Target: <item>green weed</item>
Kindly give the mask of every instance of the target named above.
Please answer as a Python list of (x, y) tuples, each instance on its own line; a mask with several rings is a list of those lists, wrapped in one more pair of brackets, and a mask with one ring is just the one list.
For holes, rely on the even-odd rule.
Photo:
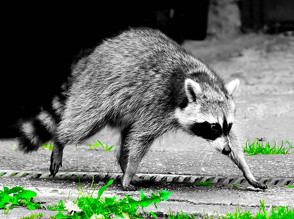
[(287, 188), (294, 188), (294, 185), (287, 185), (289, 186), (284, 186)]
[(67, 210), (64, 205), (63, 200), (60, 200), (59, 203), (52, 206), (50, 206), (50, 205), (46, 207), (48, 210), (55, 211), (67, 211)]
[[(128, 195), (124, 198), (119, 200), (115, 197), (107, 197), (104, 199), (100, 198), (109, 185), (113, 184), (113, 180), (110, 180), (106, 185), (99, 189), (97, 197), (93, 197), (93, 194), (96, 188), (96, 186), (92, 189), (93, 185), (93, 181), (89, 191), (86, 195), (79, 183), (78, 189), (79, 191), (79, 196), (76, 201), (74, 201), (71, 203), (65, 203), (65, 209), (74, 214), (68, 215), (69, 214), (64, 215), (61, 211), (54, 217), (59, 218), (142, 218), (137, 211), (140, 206), (143, 209), (153, 203), (157, 209), (156, 203), (160, 203), (162, 199), (166, 201), (171, 193), (167, 191), (158, 191), (158, 196), (151, 190), (151, 197), (146, 197), (141, 189), (141, 198), (139, 201), (135, 200)], [(151, 212), (152, 217), (156, 217), (155, 213)]]
[[(142, 218), (139, 213), (137, 213), (139, 207), (143, 209), (153, 203), (157, 209), (157, 203), (161, 202), (162, 198), (165, 202), (171, 193), (165, 190), (159, 191), (157, 196), (151, 189), (151, 197), (147, 197), (141, 189), (141, 199), (137, 201), (129, 196), (125, 198), (118, 200), (115, 196), (111, 198), (107, 196), (104, 200), (101, 197), (107, 187), (113, 183), (111, 179), (107, 184), (99, 189), (97, 197), (93, 197), (96, 186), (93, 189), (93, 181), (89, 191), (86, 195), (80, 183), (78, 187), (79, 195), (76, 201), (65, 201), (65, 203), (61, 200), (59, 203), (52, 206), (47, 206), (46, 209), (54, 211), (60, 211), (53, 218), (125, 218)], [(25, 206), (30, 210), (36, 209), (41, 207), (40, 204), (32, 202), (32, 197), (38, 196), (35, 192), (30, 190), (25, 190), (21, 187), (15, 187), (11, 189), (4, 187), (4, 191), (0, 191), (0, 208), (5, 210), (6, 215), (10, 209), (12, 209), (14, 205)], [(39, 218), (43, 216), (42, 214), (33, 214), (25, 218)], [(157, 217), (155, 213), (150, 212), (151, 217)]]
[[(257, 139), (255, 139), (255, 141), (251, 144), (249, 143), (249, 139), (246, 143), (246, 146), (243, 147), (245, 153), (250, 156), (250, 155), (263, 154), (289, 154), (290, 149), (292, 149), (294, 148), (289, 141), (285, 140), (286, 143), (285, 146), (283, 140), (281, 146), (277, 146), (275, 141), (275, 144), (272, 148), (269, 144), (269, 142), (267, 142), (264, 146), (263, 142), (262, 142)], [(286, 145), (287, 143), (288, 145), (287, 147)]]
[(233, 184), (230, 186), (237, 187), (241, 187), (241, 185), (239, 184)]
[[(115, 145), (108, 147), (107, 143), (104, 147), (103, 143), (98, 140), (98, 141), (93, 144), (97, 149), (100, 145), (105, 151), (110, 151), (114, 146)], [(92, 150), (95, 148), (91, 145), (89, 145), (89, 148)]]
[(196, 218), (196, 214), (195, 214), (191, 217), (190, 215), (182, 213), (184, 212), (182, 211), (181, 210), (181, 214), (173, 215), (171, 212), (171, 210), (168, 214), (169, 219), (192, 219)]
[[(50, 143), (45, 143), (41, 146), (43, 150), (44, 149), (48, 149), (50, 151), (54, 150), (53, 149), (53, 145)], [(17, 151), (17, 149), (16, 145), (12, 144), (11, 144), (13, 148), (14, 151)]]
[(37, 203), (32, 202), (32, 198), (37, 196), (36, 192), (30, 190), (26, 190), (21, 187), (17, 186), (10, 189), (7, 187), (3, 187), (3, 190), (0, 190), (0, 209), (4, 209), (4, 213), (6, 214), (10, 211), (9, 210), (15, 208), (13, 207), (17, 205), (20, 206), (27, 206), (28, 210), (33, 210), (42, 207)]
[(204, 182), (198, 182), (194, 185), (199, 186), (213, 186), (215, 185), (211, 184), (211, 180), (209, 180), (211, 179), (207, 180)]
[(17, 149), (16, 145), (12, 144), (11, 144), (13, 148), (14, 151), (17, 151)]
[[(146, 212), (142, 215), (136, 212), (140, 206), (143, 209), (153, 203), (157, 209), (156, 204), (162, 201), (163, 198), (166, 202), (171, 192), (165, 191), (159, 191), (157, 196), (151, 189), (151, 197), (146, 197), (141, 189), (141, 199), (137, 201), (127, 195), (126, 198), (117, 200), (115, 196), (111, 198), (108, 197), (104, 198), (100, 198), (109, 185), (113, 184), (113, 180), (110, 180), (107, 184), (99, 189), (97, 197), (93, 197), (96, 186), (93, 189), (93, 181), (89, 191), (86, 195), (80, 184), (78, 185), (79, 195), (76, 201), (65, 201), (65, 204), (62, 200), (57, 205), (45, 207), (49, 210), (55, 210), (60, 212), (49, 218), (100, 218), (98, 219), (107, 218), (132, 218), (157, 217), (156, 213), (150, 212), (149, 216)], [(11, 189), (4, 187), (4, 191), (0, 190), (0, 208), (5, 210), (6, 215), (11, 208), (15, 205), (26, 206), (31, 210), (36, 208), (40, 208), (40, 204), (32, 202), (32, 198), (38, 195), (33, 191), (29, 190), (25, 190), (21, 187), (14, 187)], [(217, 218), (230, 219), (270, 219), (285, 218), (294, 219), (294, 209), (290, 210), (287, 206), (277, 207), (270, 207), (266, 211), (264, 201), (260, 201), (260, 208), (258, 213), (254, 215), (249, 211), (243, 211), (239, 206), (234, 214), (228, 212), (225, 216)], [(168, 217), (171, 219), (189, 219), (202, 218), (207, 219), (215, 218), (214, 216), (206, 217), (208, 216), (192, 215), (184, 214), (182, 210), (180, 214), (174, 215), (169, 211)], [(22, 219), (31, 219), (42, 218), (44, 214), (38, 213), (40, 214), (32, 214), (28, 216)], [(208, 179), (205, 183), (209, 183)]]
[(36, 214), (38, 213), (34, 213), (29, 216), (25, 217), (21, 217), (21, 219), (33, 219), (42, 218), (43, 216), (43, 214), (42, 213)]
[(43, 143), (42, 149), (48, 149), (50, 151), (54, 150), (53, 149), (53, 145), (50, 143), (45, 143), (44, 145)]
[(294, 218), (294, 209), (292, 210), (285, 206), (279, 207), (273, 207), (271, 206), (266, 212), (264, 201), (260, 201), (260, 207), (259, 212), (255, 215), (253, 215), (249, 212), (251, 211), (242, 211), (242, 209), (241, 208), (237, 208), (235, 213), (233, 214), (230, 213), (226, 214), (227, 215), (221, 218), (225, 219), (245, 219), (249, 218), (256, 219), (279, 219), (277, 218), (285, 219), (289, 219)]
[[(237, 208), (235, 213), (227, 213), (226, 216), (221, 217), (217, 217), (217, 218), (226, 219), (279, 219), (294, 219), (294, 209), (290, 210), (289, 208), (285, 206), (279, 207), (272, 207), (272, 206), (267, 210), (266, 210), (264, 201), (260, 201), (260, 205), (259, 212), (255, 215), (253, 214), (249, 211), (244, 211), (239, 207)], [(174, 215), (170, 213), (168, 215), (170, 219), (189, 219), (200, 218), (207, 219), (216, 218), (213, 215), (209, 217), (205, 216), (201, 217), (196, 215), (190, 216), (181, 212), (181, 214)]]

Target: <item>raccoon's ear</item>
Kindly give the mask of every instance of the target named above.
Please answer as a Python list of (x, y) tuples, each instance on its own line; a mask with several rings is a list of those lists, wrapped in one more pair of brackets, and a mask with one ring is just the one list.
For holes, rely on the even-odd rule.
[(231, 95), (235, 92), (238, 87), (240, 83), (239, 79), (236, 79), (232, 81), (225, 85), (226, 90), (227, 90), (229, 95)]
[(196, 101), (197, 94), (198, 96), (202, 91), (200, 86), (199, 83), (198, 83), (191, 79), (186, 79), (185, 82), (185, 90), (187, 97), (189, 101), (189, 102), (193, 102)]

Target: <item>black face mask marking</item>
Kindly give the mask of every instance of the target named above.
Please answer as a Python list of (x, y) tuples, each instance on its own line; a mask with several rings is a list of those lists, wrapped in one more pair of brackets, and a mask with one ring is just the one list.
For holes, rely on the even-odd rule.
[(213, 124), (206, 122), (200, 123), (196, 123), (191, 126), (190, 125), (190, 130), (196, 135), (205, 139), (210, 140), (214, 140), (223, 135), (226, 136), (228, 135), (231, 129), (232, 125), (232, 123), (228, 124), (227, 123), (226, 119), (224, 117), (223, 127), (223, 129), (219, 123), (213, 123)]
[(186, 107), (187, 107), (188, 103), (188, 99), (186, 98), (184, 98), (180, 104), (179, 106), (182, 110), (183, 109)]
[(232, 123), (230, 123), (228, 124), (226, 119), (224, 116), (223, 129), (223, 133), (226, 137), (228, 135), (231, 129), (232, 125)]
[(210, 140), (214, 140), (222, 135), (222, 131), (221, 126), (217, 123), (211, 124), (207, 122), (202, 122), (204, 123), (196, 123), (190, 127), (190, 130), (196, 135), (205, 139)]

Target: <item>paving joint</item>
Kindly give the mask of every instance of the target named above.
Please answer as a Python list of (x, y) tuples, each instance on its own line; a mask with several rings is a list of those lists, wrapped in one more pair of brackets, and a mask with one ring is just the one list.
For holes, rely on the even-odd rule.
[[(248, 183), (244, 177), (218, 176), (206, 176), (188, 175), (166, 174), (137, 174), (143, 181), (157, 183), (168, 183), (193, 184), (210, 180), (211, 184), (218, 185), (234, 185), (232, 184), (248, 186)], [(53, 179), (71, 179), (78, 180), (79, 177), (82, 180), (92, 180), (94, 176), (94, 181), (104, 181), (112, 179), (115, 180), (120, 180), (122, 176), (122, 173), (112, 173), (90, 172), (59, 172)], [(26, 178), (33, 178), (38, 179), (51, 178), (49, 172), (45, 171), (8, 170), (7, 170), (0, 170), (0, 177), (7, 178), (5, 177)], [(279, 177), (279, 178), (276, 177), (272, 178), (257, 178), (257, 180), (270, 186), (275, 186), (282, 187), (290, 185), (294, 185), (294, 178), (285, 177), (287, 178)]]

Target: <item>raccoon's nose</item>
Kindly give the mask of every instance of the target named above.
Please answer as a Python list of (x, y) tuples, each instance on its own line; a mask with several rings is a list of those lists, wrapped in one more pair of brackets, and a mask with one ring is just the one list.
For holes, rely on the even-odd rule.
[(229, 145), (227, 145), (223, 148), (222, 153), (225, 155), (229, 155), (231, 151), (231, 149)]

